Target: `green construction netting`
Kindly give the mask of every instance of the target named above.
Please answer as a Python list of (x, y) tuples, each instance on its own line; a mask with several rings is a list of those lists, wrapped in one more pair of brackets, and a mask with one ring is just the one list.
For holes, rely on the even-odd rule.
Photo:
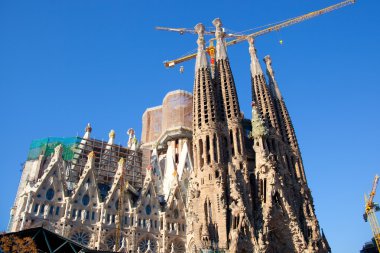
[(74, 156), (75, 150), (80, 142), (80, 138), (76, 137), (63, 138), (55, 137), (42, 138), (44, 139), (33, 140), (30, 146), (27, 160), (33, 160), (38, 159), (39, 155), (44, 155), (45, 157), (49, 156), (54, 153), (54, 148), (62, 143), (63, 149), (63, 153), (62, 155), (64, 160), (68, 161), (72, 160)]

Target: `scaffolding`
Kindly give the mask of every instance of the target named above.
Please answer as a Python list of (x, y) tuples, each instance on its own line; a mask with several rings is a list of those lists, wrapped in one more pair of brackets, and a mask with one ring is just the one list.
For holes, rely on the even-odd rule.
[(145, 176), (145, 170), (142, 169), (142, 151), (131, 150), (128, 148), (120, 145), (108, 144), (107, 142), (94, 139), (84, 139), (80, 137), (61, 138), (57, 138), (46, 138), (33, 141), (29, 149), (28, 160), (37, 160), (42, 154), (47, 162), (54, 152), (54, 148), (59, 145), (62, 145), (63, 149), (62, 157), (64, 161), (64, 166), (66, 170), (66, 179), (68, 183), (75, 183), (79, 181), (79, 178), (86, 164), (88, 154), (93, 151), (95, 156), (95, 173), (100, 191), (108, 191), (113, 182), (113, 179), (118, 166), (118, 162), (121, 158), (125, 159), (126, 163), (125, 180), (136, 189), (138, 189), (142, 187)]
[(147, 143), (156, 142), (162, 134), (169, 130), (176, 128), (185, 128), (192, 129), (192, 94), (189, 92), (181, 90), (177, 90), (168, 93), (163, 100), (162, 105), (156, 107), (148, 108), (145, 112), (143, 116), (142, 139), (142, 143)]

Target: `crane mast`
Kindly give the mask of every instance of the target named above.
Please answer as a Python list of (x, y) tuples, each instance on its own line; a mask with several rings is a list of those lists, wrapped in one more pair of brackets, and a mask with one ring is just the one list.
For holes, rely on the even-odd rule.
[[(278, 31), (284, 28), (304, 21), (327, 13), (355, 3), (357, 0), (347, 0), (342, 2), (341, 2), (319, 10), (315, 11), (293, 18), (287, 20), (278, 24), (256, 32), (246, 35), (241, 35), (227, 34), (226, 38), (227, 37), (234, 37), (236, 38), (226, 43), (227, 46), (234, 45), (244, 41), (251, 37), (255, 38), (274, 31)], [(196, 53), (195, 53), (173, 60), (164, 62), (164, 67), (174, 67), (176, 64), (181, 63), (196, 57)], [(161, 30), (179, 32), (180, 34), (189, 33), (195, 33), (195, 31), (191, 29), (181, 28), (176, 28), (156, 27), (157, 30)], [(215, 50), (213, 46), (206, 47), (207, 52), (213, 51)], [(211, 31), (207, 31), (206, 34), (213, 34), (216, 32)], [(211, 39), (211, 41), (215, 39)]]
[(379, 206), (373, 202), (374, 197), (376, 193), (377, 185), (378, 185), (379, 177), (377, 174), (374, 179), (371, 191), (369, 198), (365, 195), (365, 208), (364, 219), (366, 222), (369, 221), (372, 231), (376, 244), (378, 250), (380, 253), (380, 229), (378, 221), (375, 212), (379, 210)]

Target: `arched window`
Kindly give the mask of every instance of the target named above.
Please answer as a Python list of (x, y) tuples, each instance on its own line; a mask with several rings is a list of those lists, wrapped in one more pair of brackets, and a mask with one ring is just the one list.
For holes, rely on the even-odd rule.
[(86, 206), (89, 204), (90, 198), (88, 194), (85, 194), (82, 199), (82, 203), (85, 207)]
[(150, 215), (152, 210), (151, 211), (151, 207), (148, 203), (148, 205), (146, 205), (145, 210), (146, 214), (149, 215)]
[(46, 199), (50, 201), (54, 198), (54, 193), (55, 195), (54, 189), (50, 188), (49, 188), (46, 193)]

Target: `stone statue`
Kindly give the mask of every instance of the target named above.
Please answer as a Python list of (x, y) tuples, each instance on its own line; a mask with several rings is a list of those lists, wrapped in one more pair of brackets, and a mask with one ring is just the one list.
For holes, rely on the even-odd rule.
[(148, 233), (150, 231), (151, 227), (151, 221), (149, 218), (147, 221), (147, 227)]
[(86, 210), (82, 210), (81, 215), (81, 219), (82, 223), (84, 223), (86, 219)]
[(47, 219), (49, 211), (49, 207), (50, 209), (49, 205), (46, 205), (44, 211), (43, 215), (44, 219)]

